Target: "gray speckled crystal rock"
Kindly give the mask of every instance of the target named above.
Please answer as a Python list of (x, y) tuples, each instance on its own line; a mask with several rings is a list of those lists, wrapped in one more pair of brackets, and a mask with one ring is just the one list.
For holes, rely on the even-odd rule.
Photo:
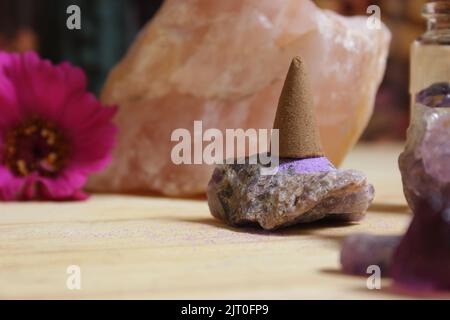
[(262, 164), (226, 164), (217, 166), (209, 183), (207, 192), (209, 208), (213, 216), (225, 221), (231, 225), (237, 226), (251, 224), (258, 224), (267, 231), (300, 223), (305, 223), (327, 218), (332, 218), (347, 221), (357, 221), (363, 217), (374, 196), (374, 190), (362, 173), (352, 170), (330, 170), (326, 172), (306, 173), (298, 173), (292, 168), (288, 170), (279, 170), (275, 175), (261, 175)]

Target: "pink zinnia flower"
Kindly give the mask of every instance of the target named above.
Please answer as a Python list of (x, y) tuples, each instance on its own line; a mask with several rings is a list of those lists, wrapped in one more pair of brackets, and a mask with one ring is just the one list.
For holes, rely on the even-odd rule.
[(93, 95), (86, 91), (86, 77), (82, 70), (65, 63), (55, 66), (48, 61), (40, 59), (36, 53), (12, 54), (0, 52), (0, 200), (6, 201), (15, 200), (79, 200), (87, 198), (82, 190), (89, 174), (101, 170), (109, 163), (113, 146), (115, 141), (116, 129), (111, 121), (117, 109), (102, 106)]

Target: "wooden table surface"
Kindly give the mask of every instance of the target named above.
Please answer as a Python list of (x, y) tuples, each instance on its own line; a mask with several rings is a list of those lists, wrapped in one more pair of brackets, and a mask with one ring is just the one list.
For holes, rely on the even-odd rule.
[[(357, 299), (404, 298), (391, 290), (389, 280), (383, 280), (381, 290), (368, 290), (365, 278), (340, 274), (339, 255), (340, 242), (347, 235), (357, 232), (370, 232), (382, 234), (393, 234), (403, 232), (411, 218), (403, 196), (397, 162), (402, 145), (360, 145), (351, 153), (343, 167), (364, 170), (376, 189), (376, 198), (365, 220), (358, 224), (346, 225), (332, 225), (316, 224), (293, 227), (273, 234), (256, 229), (233, 229), (210, 217), (206, 201), (111, 195), (97, 195), (83, 203), (38, 203), (0, 204), (0, 299), (29, 298), (96, 299), (100, 298), (215, 299), (317, 299)], [(81, 274), (81, 290), (69, 290), (66, 285), (68, 277), (67, 268), (72, 265), (80, 266)]]

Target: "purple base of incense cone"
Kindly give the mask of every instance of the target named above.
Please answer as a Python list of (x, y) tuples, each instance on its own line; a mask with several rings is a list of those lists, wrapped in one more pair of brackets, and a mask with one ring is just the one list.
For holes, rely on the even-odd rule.
[(297, 159), (292, 159), (284, 158), (280, 159), (280, 163), (279, 168), (282, 171), (293, 169), (295, 173), (310, 173), (327, 172), (332, 170), (336, 170), (332, 163), (325, 157), (317, 157), (319, 158)]

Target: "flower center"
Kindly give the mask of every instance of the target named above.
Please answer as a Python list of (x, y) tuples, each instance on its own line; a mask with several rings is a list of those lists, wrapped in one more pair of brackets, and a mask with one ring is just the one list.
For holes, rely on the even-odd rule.
[(64, 166), (67, 158), (68, 148), (67, 140), (56, 126), (52, 123), (40, 118), (30, 118), (23, 122), (19, 125), (7, 131), (5, 137), (5, 148), (4, 161), (6, 165), (15, 175), (24, 177), (34, 172), (40, 175), (49, 177), (54, 176), (59, 173)]

